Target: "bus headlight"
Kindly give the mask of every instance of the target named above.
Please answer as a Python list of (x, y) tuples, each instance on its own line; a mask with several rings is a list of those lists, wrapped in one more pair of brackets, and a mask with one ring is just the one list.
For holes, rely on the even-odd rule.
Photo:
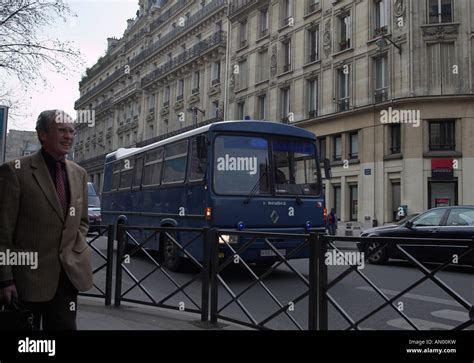
[(219, 244), (223, 244), (227, 243), (230, 244), (234, 244), (238, 243), (238, 236), (236, 235), (220, 235), (219, 240)]

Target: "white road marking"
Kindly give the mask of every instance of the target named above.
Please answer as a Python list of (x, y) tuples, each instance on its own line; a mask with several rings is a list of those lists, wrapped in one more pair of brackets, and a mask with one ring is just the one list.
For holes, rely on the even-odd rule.
[[(421, 319), (411, 318), (410, 320), (421, 330), (448, 330), (454, 328), (454, 326), (425, 320)], [(414, 328), (406, 321), (402, 318), (398, 318), (387, 321), (387, 325), (394, 327), (407, 330), (414, 330)]]
[[(419, 300), (427, 302), (441, 304), (450, 306), (461, 307), (456, 301), (452, 300), (445, 299), (422, 295), (410, 293), (405, 293), (400, 299), (408, 298), (413, 299)], [(398, 295), (401, 292), (399, 291), (387, 289), (380, 289), (385, 295), (392, 296)], [(369, 286), (361, 286), (356, 288), (358, 289), (371, 292), (376, 292)]]
[(431, 312), (431, 316), (432, 315), (439, 318), (447, 319), (459, 322), (465, 322), (469, 320), (469, 317), (467, 311), (461, 311), (446, 309), (442, 310), (436, 311)]

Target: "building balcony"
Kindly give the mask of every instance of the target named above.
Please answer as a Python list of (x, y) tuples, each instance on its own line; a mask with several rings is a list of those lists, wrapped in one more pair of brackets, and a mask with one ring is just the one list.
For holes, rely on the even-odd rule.
[(125, 75), (124, 69), (120, 68), (115, 71), (115, 72), (100, 83), (87, 92), (82, 96), (75, 102), (75, 109), (79, 109), (88, 101), (99, 92), (103, 90)]
[(378, 37), (384, 35), (386, 35), (388, 33), (388, 29), (387, 26), (383, 26), (383, 27), (376, 28), (374, 31), (374, 37)]
[(347, 40), (343, 40), (339, 42), (339, 51), (342, 51), (350, 48), (350, 39), (345, 39)]
[(338, 112), (342, 112), (350, 110), (349, 109), (349, 98), (342, 98), (344, 99), (339, 99), (338, 104)]
[(311, 13), (316, 11), (320, 9), (320, 3), (318, 2), (319, 3), (315, 3), (309, 4), (308, 9), (308, 13)]
[(231, 0), (229, 6), (229, 17), (233, 16), (242, 11), (246, 9), (259, 2), (258, 0)]
[(166, 11), (162, 13), (159, 17), (150, 24), (150, 32), (152, 32), (169, 19), (176, 13), (180, 11), (186, 4), (186, 0), (178, 0), (177, 2)]
[(199, 87), (196, 87), (192, 89), (192, 94), (195, 95), (193, 94), (198, 94), (199, 92)]
[(97, 116), (101, 113), (105, 111), (111, 107), (113, 103), (113, 98), (111, 97), (101, 103), (96, 107), (95, 108), (95, 115)]
[(149, 58), (168, 44), (172, 42), (176, 42), (178, 37), (182, 35), (196, 25), (202, 23), (203, 20), (216, 11), (226, 6), (226, 0), (213, 0), (213, 1), (187, 19), (185, 26), (179, 26), (170, 31), (148, 47), (130, 61), (130, 66), (131, 68), (135, 67)]
[(140, 90), (139, 86), (139, 82), (137, 81), (122, 89), (121, 89), (114, 93), (113, 99), (113, 103), (116, 103), (121, 101), (129, 97)]
[(151, 72), (141, 79), (141, 86), (145, 87), (158, 80), (161, 79), (174, 70), (214, 49), (219, 46), (225, 46), (226, 42), (226, 32), (218, 31), (211, 36), (203, 40), (191, 48)]
[(374, 101), (375, 103), (379, 103), (387, 101), (388, 97), (388, 88), (382, 88), (374, 91)]

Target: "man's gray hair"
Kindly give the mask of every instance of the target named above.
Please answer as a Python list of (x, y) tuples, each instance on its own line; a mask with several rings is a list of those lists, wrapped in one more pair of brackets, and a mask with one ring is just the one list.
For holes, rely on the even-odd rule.
[(42, 142), (39, 136), (39, 132), (42, 131), (47, 133), (52, 122), (56, 120), (56, 116), (60, 111), (58, 110), (45, 110), (40, 113), (37, 120), (36, 127), (37, 135), (38, 139), (42, 145)]

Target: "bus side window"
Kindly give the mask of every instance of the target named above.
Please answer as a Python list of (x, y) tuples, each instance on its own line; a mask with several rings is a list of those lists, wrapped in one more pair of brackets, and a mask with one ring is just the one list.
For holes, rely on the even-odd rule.
[(165, 146), (165, 156), (163, 176), (163, 183), (173, 183), (184, 182), (186, 173), (187, 153), (188, 143), (187, 139), (167, 146)]
[(204, 135), (199, 135), (191, 139), (191, 151), (189, 159), (189, 181), (191, 182), (196, 181), (200, 181), (204, 180), (206, 174), (207, 166), (207, 160), (202, 160), (198, 154), (198, 148), (199, 146), (198, 141), (198, 137)]
[(119, 189), (130, 189), (132, 183), (134, 172), (134, 160), (128, 160), (128, 159), (123, 162), (121, 173), (120, 176), (120, 184)]
[(159, 185), (161, 180), (162, 169), (163, 159), (163, 147), (152, 151), (146, 154), (145, 159), (145, 163), (143, 175), (143, 180), (142, 185)]
[(143, 161), (143, 157), (140, 157), (136, 159), (135, 164), (135, 170), (133, 183), (133, 187), (140, 187), (142, 180)]
[(121, 161), (114, 163), (113, 167), (112, 186), (111, 190), (117, 190), (119, 186), (120, 179)]

